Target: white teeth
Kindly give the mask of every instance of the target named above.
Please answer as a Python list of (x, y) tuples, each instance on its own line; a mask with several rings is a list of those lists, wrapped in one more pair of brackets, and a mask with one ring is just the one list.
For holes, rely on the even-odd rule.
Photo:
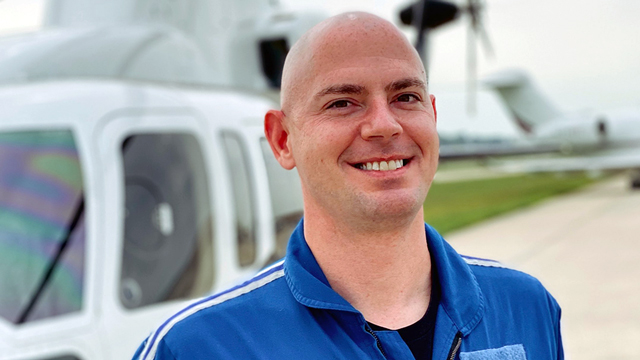
[(386, 171), (395, 170), (403, 167), (403, 160), (391, 160), (389, 161), (371, 162), (363, 163), (359, 165), (359, 169), (364, 170), (382, 171)]

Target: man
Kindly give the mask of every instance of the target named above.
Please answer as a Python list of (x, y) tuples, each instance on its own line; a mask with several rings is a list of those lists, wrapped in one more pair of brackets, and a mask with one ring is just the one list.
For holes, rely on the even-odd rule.
[(286, 169), (297, 167), (303, 189), (305, 217), (292, 236), (285, 258), (246, 283), (228, 291), (197, 302), (172, 317), (144, 342), (136, 354), (139, 359), (533, 359), (559, 359), (563, 358), (559, 326), (560, 308), (537, 280), (492, 261), (460, 257), (432, 228), (423, 223), (423, 204), (438, 165), (435, 98), (428, 94), (424, 67), (413, 47), (393, 25), (368, 13), (350, 13), (331, 18), (314, 27), (292, 47), (283, 69), (281, 111), (271, 110), (265, 116), (265, 133), (278, 162)]

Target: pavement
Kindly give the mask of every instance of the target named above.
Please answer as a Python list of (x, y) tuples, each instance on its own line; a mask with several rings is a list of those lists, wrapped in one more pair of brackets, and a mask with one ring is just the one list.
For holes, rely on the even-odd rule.
[(628, 177), (622, 176), (602, 181), (577, 192), (552, 198), (537, 205), (490, 220), (447, 235), (447, 240), (462, 254), (498, 260), (510, 267), (524, 271), (538, 278), (562, 306), (562, 330), (566, 359), (640, 359), (640, 191), (630, 189)]

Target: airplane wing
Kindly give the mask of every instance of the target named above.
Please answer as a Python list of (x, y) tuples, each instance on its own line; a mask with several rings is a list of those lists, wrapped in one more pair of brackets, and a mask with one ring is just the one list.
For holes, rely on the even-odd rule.
[(591, 155), (563, 157), (556, 157), (499, 161), (495, 162), (491, 167), (499, 171), (510, 172), (546, 172), (579, 171), (616, 170), (640, 168), (640, 146), (635, 148), (615, 149), (589, 154)]
[(439, 155), (441, 160), (472, 159), (500, 156), (521, 155), (527, 155), (558, 152), (561, 150), (560, 144), (538, 144), (526, 142), (514, 141), (503, 141), (499, 142), (468, 142), (449, 144), (445, 143), (440, 145), (440, 153)]

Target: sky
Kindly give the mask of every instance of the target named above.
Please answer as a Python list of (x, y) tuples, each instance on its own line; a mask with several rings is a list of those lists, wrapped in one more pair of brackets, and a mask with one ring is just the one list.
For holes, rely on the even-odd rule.
[[(478, 72), (479, 78), (505, 68), (517, 68), (525, 70), (533, 77), (535, 82), (559, 108), (568, 111), (591, 109), (602, 112), (620, 108), (640, 108), (640, 43), (635, 38), (640, 32), (640, 0), (486, 0), (483, 20), (495, 51), (494, 58), (486, 58), (479, 48), (478, 55)], [(493, 93), (482, 89), (478, 92), (476, 116), (470, 116), (466, 109), (466, 61), (467, 19), (463, 18), (433, 32), (430, 42), (430, 91), (436, 95), (439, 115), (438, 125), (441, 133), (461, 133), (471, 135), (517, 135), (518, 131), (510, 121), (506, 112)], [(283, 6), (301, 9), (321, 9), (329, 14), (352, 10), (362, 10), (374, 13), (398, 24), (397, 11), (409, 2), (405, 0), (326, 0), (320, 3), (316, 0), (280, 0)], [(44, 0), (0, 0), (0, 35), (23, 31), (38, 29), (42, 20), (44, 9)], [(415, 33), (410, 29), (404, 28), (409, 39), (414, 39)]]
[(0, 0), (0, 36), (27, 31), (35, 30), (39, 28), (42, 21), (44, 9), (44, 1), (40, 0)]

